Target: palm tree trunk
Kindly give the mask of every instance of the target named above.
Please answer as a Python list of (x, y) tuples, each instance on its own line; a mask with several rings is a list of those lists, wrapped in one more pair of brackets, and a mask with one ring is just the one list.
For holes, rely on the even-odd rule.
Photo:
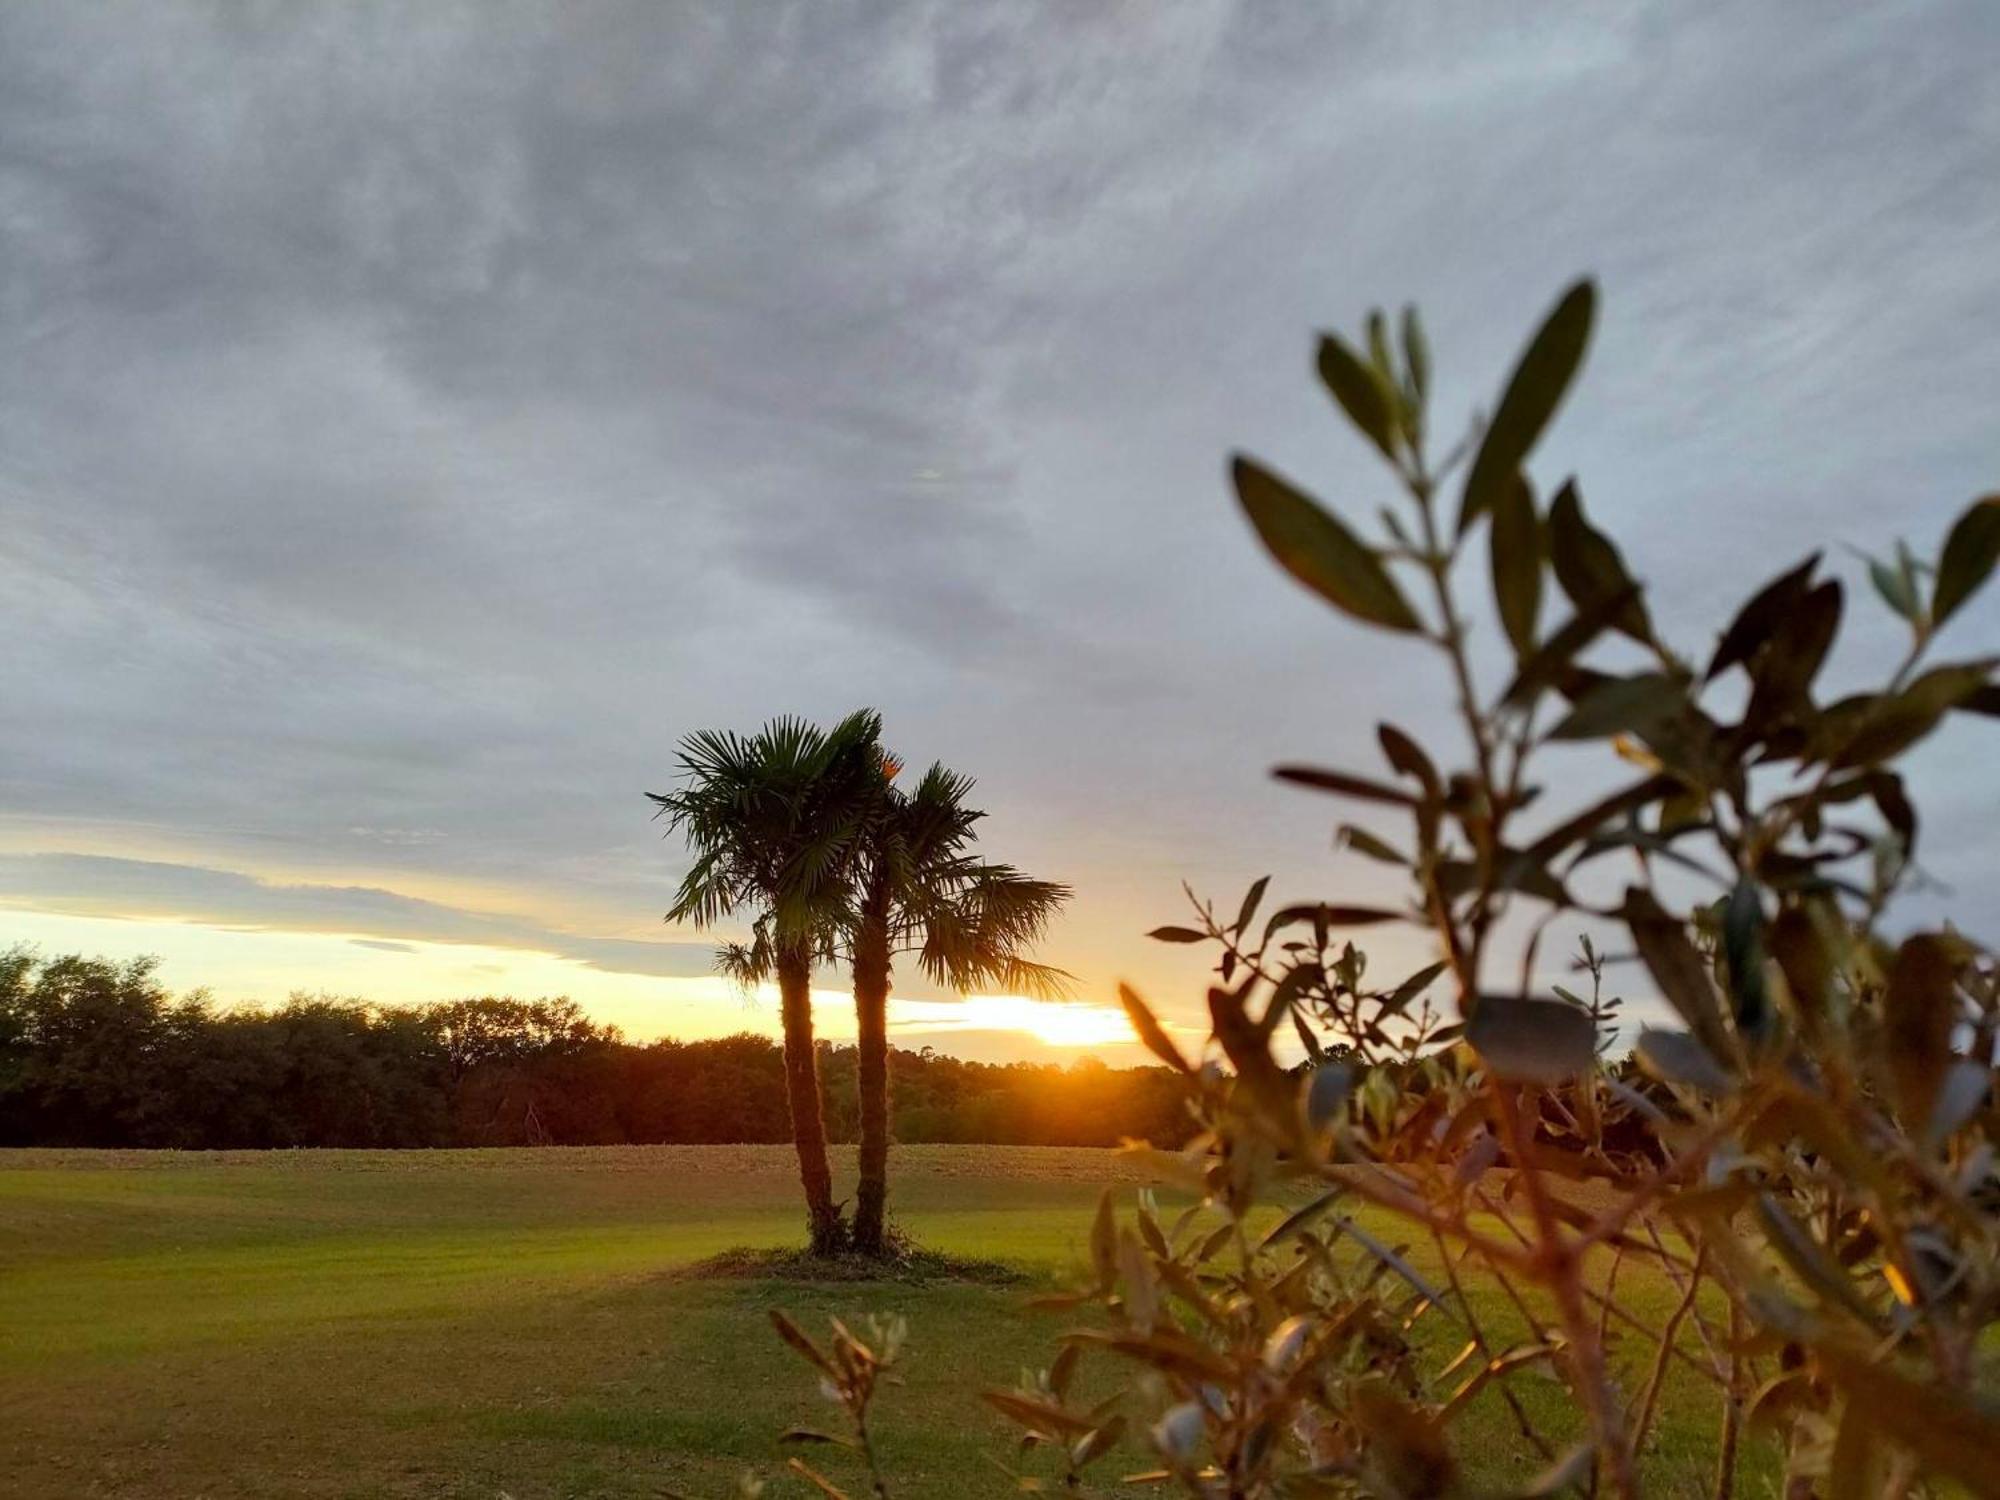
[(777, 966), (784, 1037), (784, 1057), (790, 1118), (807, 1206), (811, 1248), (814, 1254), (830, 1254), (842, 1247), (842, 1222), (832, 1189), (810, 1001), (811, 956), (806, 952), (794, 949), (780, 955)]
[(886, 1008), (891, 982), (889, 922), (890, 898), (886, 881), (876, 880), (864, 898), (853, 954), (853, 971), (857, 1026), (857, 1065), (860, 1114), (859, 1179), (854, 1227), (854, 1244), (858, 1252), (878, 1257), (886, 1252), (886, 1212), (889, 1139), (889, 1092)]

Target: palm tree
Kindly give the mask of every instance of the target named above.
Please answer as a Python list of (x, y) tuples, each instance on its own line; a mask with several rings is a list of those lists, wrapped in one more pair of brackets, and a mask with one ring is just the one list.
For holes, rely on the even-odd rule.
[(796, 718), (776, 718), (752, 736), (706, 731), (687, 736), (679, 749), (679, 788), (667, 794), (647, 794), (696, 856), (665, 919), (708, 928), (738, 911), (754, 911), (751, 939), (719, 949), (717, 966), (747, 985), (775, 978), (780, 994), (788, 1101), (814, 1254), (831, 1253), (843, 1243), (843, 1224), (833, 1196), (811, 1015), (810, 984), (814, 961), (828, 954), (851, 915), (851, 896), (883, 779), (879, 715), (863, 709), (827, 731)]
[(862, 1254), (879, 1255), (886, 1250), (887, 1165), (889, 1142), (887, 1007), (895, 956), (913, 952), (920, 970), (933, 981), (958, 991), (984, 984), (1037, 995), (1059, 995), (1070, 976), (1023, 956), (1071, 894), (1067, 886), (1029, 878), (1010, 866), (975, 859), (969, 852), (984, 813), (964, 805), (974, 783), (941, 765), (933, 765), (912, 792), (894, 787), (895, 763), (885, 759), (877, 804), (861, 860), (845, 940), (852, 967), (857, 1019), (857, 1063), (860, 1110), (859, 1179), (852, 1244)]

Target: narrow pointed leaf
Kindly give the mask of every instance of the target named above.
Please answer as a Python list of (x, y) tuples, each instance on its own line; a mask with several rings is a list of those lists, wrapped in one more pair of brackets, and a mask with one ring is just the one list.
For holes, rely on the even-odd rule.
[(1934, 624), (1941, 624), (1984, 584), (2000, 559), (2000, 493), (1983, 497), (1962, 515), (1949, 534), (1939, 562), (1931, 611)]
[(1641, 1030), (1634, 1052), (1643, 1067), (1654, 1076), (1668, 1082), (1685, 1085), (1712, 1096), (1719, 1096), (1732, 1090), (1733, 1082), (1721, 1065), (1701, 1043), (1689, 1033), (1651, 1029)]
[(1395, 455), (1395, 401), (1380, 373), (1358, 357), (1338, 335), (1323, 336), (1318, 350), (1317, 367), (1322, 381), (1356, 427), (1393, 463)]
[(1404, 307), (1402, 318), (1402, 340), (1405, 362), (1413, 388), (1420, 402), (1428, 395), (1430, 376), (1430, 351), (1418, 311), (1414, 305)]
[(1234, 926), (1234, 931), (1240, 935), (1247, 930), (1269, 885), (1270, 877), (1267, 875), (1256, 880), (1247, 891)]
[(1584, 279), (1571, 287), (1538, 330), (1513, 373), (1485, 434), (1465, 485), (1458, 522), (1461, 535), (1484, 512), (1498, 502), (1505, 487), (1513, 483), (1533, 447), (1554, 414), (1582, 362), (1594, 318), (1596, 295), (1594, 283)]
[(1191, 1074), (1193, 1069), (1140, 996), (1129, 985), (1120, 984), (1119, 989), (1120, 998), (1135, 1033), (1146, 1047), (1170, 1067), (1183, 1074)]
[(1711, 680), (1733, 665), (1748, 661), (1773, 635), (1810, 586), (1822, 554), (1815, 552), (1798, 566), (1770, 582), (1739, 611), (1719, 642), (1704, 677)]
[(1389, 763), (1400, 773), (1414, 778), (1422, 783), (1428, 795), (1434, 797), (1439, 794), (1442, 783), (1434, 764), (1421, 747), (1405, 732), (1393, 724), (1380, 723), (1377, 729), (1378, 740)]
[(1589, 690), (1576, 703), (1569, 714), (1550, 731), (1550, 739), (1566, 741), (1603, 738), (1622, 733), (1643, 734), (1673, 716), (1685, 700), (1677, 682), (1661, 673), (1645, 673), (1623, 678), (1609, 678)]
[(1466, 1025), (1466, 1040), (1496, 1076), (1508, 1081), (1556, 1085), (1587, 1071), (1595, 1059), (1596, 1033), (1588, 1013), (1576, 1006), (1554, 999), (1496, 994), (1482, 996)]
[(1278, 562), (1304, 585), (1355, 618), (1397, 631), (1418, 632), (1423, 628), (1380, 558), (1332, 514), (1283, 479), (1240, 455), (1233, 463), (1232, 474), (1240, 502), (1264, 544)]
[(1922, 1133), (1935, 1112), (1935, 1103), (1952, 1058), (1952, 1034), (1957, 1021), (1956, 979), (1958, 964), (1951, 945), (1936, 934), (1920, 933), (1909, 938), (1900, 946), (1891, 969), (1883, 1010), (1885, 1061), (1905, 1124), (1915, 1133)]
[(1733, 1051), (1707, 964), (1689, 939), (1685, 923), (1667, 913), (1645, 887), (1629, 887), (1621, 915), (1646, 966), (1666, 998), (1702, 1045), (1717, 1059), (1729, 1058)]
[(1344, 772), (1294, 765), (1281, 765), (1271, 773), (1278, 779), (1320, 790), (1364, 800), (1403, 806), (1415, 806), (1416, 799), (1401, 789)]
[(1766, 990), (1764, 971), (1765, 955), (1763, 910), (1753, 881), (1739, 880), (1726, 905), (1723, 926), (1723, 945), (1739, 1034), (1753, 1041), (1761, 1041), (1768, 1034), (1773, 1018)]
[(1491, 572), (1497, 608), (1505, 630), (1519, 657), (1527, 658), (1535, 649), (1542, 590), (1543, 553), (1540, 523), (1532, 492), (1525, 479), (1519, 478), (1504, 488), (1495, 504), (1490, 540)]
[(1543, 692), (1554, 686), (1581, 653), (1637, 603), (1641, 593), (1636, 583), (1594, 600), (1548, 637), (1520, 666), (1515, 677), (1503, 694), (1501, 703), (1514, 708), (1526, 708)]
[(1565, 483), (1552, 502), (1548, 519), (1548, 542), (1551, 561), (1559, 584), (1580, 613), (1599, 601), (1632, 590), (1633, 596), (1611, 616), (1611, 626), (1643, 643), (1650, 639), (1650, 627), (1632, 579), (1615, 545), (1587, 521), (1573, 483)]

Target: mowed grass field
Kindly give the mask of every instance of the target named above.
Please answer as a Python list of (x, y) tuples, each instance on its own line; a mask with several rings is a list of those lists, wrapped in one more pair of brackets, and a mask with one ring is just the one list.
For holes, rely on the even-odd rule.
[[(810, 1282), (691, 1275), (693, 1265), (728, 1248), (792, 1246), (802, 1235), (792, 1155), (778, 1147), (664, 1147), (408, 1153), (0, 1153), (0, 1496), (514, 1497), (723, 1495), (747, 1467), (774, 1477), (769, 1496), (809, 1493), (783, 1472), (782, 1429), (832, 1420), (807, 1371), (769, 1332), (766, 1309), (782, 1306), (815, 1332), (832, 1316), (902, 1313), (912, 1329), (903, 1387), (887, 1395), (877, 1436), (902, 1498), (1013, 1494), (992, 1458), (1013, 1459), (1007, 1427), (975, 1394), (1047, 1363), (1067, 1319), (1023, 1306), (1033, 1290), (1077, 1279), (1098, 1192), (1138, 1180), (1114, 1152), (1027, 1148), (910, 1146), (896, 1153), (893, 1208), (902, 1227), (929, 1249), (1005, 1262), (1020, 1282)], [(1656, 1494), (1704, 1493), (1712, 1479), (1716, 1402), (1700, 1381), (1677, 1373), (1669, 1388), (1670, 1417), (1646, 1463)], [(1469, 1464), (1496, 1487), (1532, 1473), (1498, 1404), (1487, 1403), (1460, 1435)], [(1644, 1317), (1665, 1321), (1673, 1290), (1627, 1270), (1620, 1289)], [(1523, 1389), (1537, 1418), (1574, 1433), (1577, 1419), (1551, 1381)], [(1496, 1291), (1487, 1301), (1502, 1335), (1523, 1331)], [(1428, 1336), (1447, 1352), (1463, 1337), (1434, 1317)], [(810, 1455), (839, 1477), (854, 1476), (842, 1453)], [(1769, 1488), (1761, 1463), (1741, 1492)]]

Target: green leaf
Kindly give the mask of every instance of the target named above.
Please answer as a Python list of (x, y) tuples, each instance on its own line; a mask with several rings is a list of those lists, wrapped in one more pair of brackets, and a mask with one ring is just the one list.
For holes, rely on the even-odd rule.
[(1078, 1469), (1086, 1468), (1113, 1448), (1123, 1437), (1127, 1423), (1124, 1415), (1113, 1416), (1104, 1426), (1095, 1429), (1077, 1441), (1070, 1451), (1071, 1464)]
[(1959, 963), (1951, 943), (1937, 934), (1921, 933), (1904, 940), (1891, 967), (1883, 1009), (1884, 1059), (1904, 1122), (1913, 1134), (1921, 1134), (1934, 1114), (1936, 1100), (1952, 1058), (1952, 1036), (1958, 1017), (1956, 982)]
[(1055, 1436), (1079, 1436), (1090, 1430), (1091, 1424), (1083, 1415), (1071, 1412), (1039, 1396), (1021, 1391), (988, 1390), (980, 1392), (980, 1398), (1014, 1422), (1030, 1431)]
[(1400, 866), (1408, 866), (1409, 860), (1392, 846), (1368, 830), (1352, 824), (1344, 824), (1340, 830), (1340, 839), (1345, 846), (1380, 862)]
[(1494, 994), (1481, 996), (1466, 1026), (1465, 1038), (1494, 1074), (1505, 1081), (1557, 1085), (1588, 1070), (1595, 1060), (1596, 1034), (1589, 1015), (1578, 1007), (1557, 1000)]
[(1101, 1193), (1089, 1240), (1092, 1261), (1099, 1291), (1109, 1290), (1114, 1283), (1116, 1275), (1116, 1251), (1117, 1239), (1112, 1190), (1108, 1188)]
[(1615, 821), (1674, 794), (1682, 788), (1673, 779), (1663, 774), (1656, 774), (1611, 793), (1543, 833), (1522, 851), (1523, 856), (1536, 863), (1549, 863), (1574, 844), (1592, 840)]
[[(1562, 907), (1573, 904), (1561, 881), (1541, 863), (1529, 857), (1522, 851), (1502, 846), (1493, 852), (1493, 889), (1497, 894), (1515, 890)], [(1482, 865), (1470, 859), (1443, 859), (1432, 868), (1439, 889), (1454, 899), (1478, 888), (1482, 873)]]
[(1733, 1088), (1733, 1081), (1715, 1058), (1696, 1038), (1685, 1032), (1646, 1029), (1641, 1031), (1635, 1047), (1635, 1055), (1647, 1072), (1667, 1082), (1682, 1084), (1714, 1097), (1727, 1093)]
[(1525, 708), (1563, 676), (1575, 657), (1639, 601), (1640, 590), (1634, 583), (1616, 593), (1604, 596), (1579, 611), (1543, 643), (1521, 666), (1501, 698), (1503, 706)]
[(838, 1372), (831, 1361), (790, 1317), (776, 1308), (769, 1310), (768, 1315), (773, 1327), (782, 1339), (805, 1359), (830, 1377), (838, 1378)]
[[(1258, 1246), (1261, 1251), (1268, 1251), (1278, 1247), (1332, 1207), (1344, 1196), (1346, 1188), (1336, 1187), (1319, 1195), (1291, 1213), (1263, 1237)], [(1313, 1070), (1308, 1076), (1308, 1088), (1321, 1071), (1347, 1069), (1345, 1063), (1335, 1063)]]
[(1049, 1388), (1060, 1398), (1066, 1397), (1082, 1352), (1079, 1345), (1065, 1345), (1057, 1354), (1049, 1370)]
[(1625, 733), (1641, 734), (1673, 716), (1685, 701), (1680, 683), (1663, 673), (1642, 673), (1629, 677), (1604, 679), (1582, 695), (1568, 715), (1549, 732), (1552, 740), (1585, 740)]
[(1445, 962), (1439, 961), (1409, 976), (1398, 987), (1382, 1004), (1383, 1016), (1393, 1016), (1401, 1013), (1449, 967)]
[(1413, 777), (1422, 783), (1428, 796), (1435, 798), (1441, 794), (1441, 780), (1431, 759), (1409, 735), (1395, 725), (1381, 722), (1377, 730), (1378, 740), (1389, 763), (1399, 773)]
[(1922, 602), (1914, 586), (1914, 580), (1907, 570), (1895, 569), (1877, 558), (1867, 557), (1870, 579), (1878, 594), (1899, 617), (1914, 625), (1922, 623)]
[(1247, 930), (1268, 887), (1271, 878), (1267, 875), (1256, 880), (1247, 891), (1233, 930), (1240, 935)]
[(1416, 307), (1408, 304), (1404, 309), (1402, 317), (1402, 339), (1405, 362), (1413, 389), (1420, 403), (1428, 396), (1430, 375), (1430, 354), (1428, 344)]
[(1303, 1091), (1306, 1117), (1314, 1130), (1324, 1129), (1338, 1118), (1352, 1089), (1355, 1080), (1354, 1069), (1343, 1060), (1320, 1063), (1309, 1072)]
[(1498, 613), (1518, 656), (1525, 659), (1534, 652), (1542, 590), (1543, 553), (1541, 528), (1532, 491), (1525, 478), (1517, 476), (1513, 483), (1504, 487), (1496, 504), (1490, 540), (1492, 578)]
[(1932, 603), (1933, 625), (1940, 625), (1985, 583), (2000, 558), (2000, 493), (1983, 497), (1962, 515), (1949, 534), (1940, 559)]
[(1836, 967), (1834, 957), (1808, 910), (1795, 904), (1783, 907), (1766, 932), (1766, 947), (1783, 972), (1794, 1006), (1810, 1026), (1825, 1013)]
[(1764, 916), (1755, 885), (1745, 878), (1735, 886), (1724, 910), (1723, 946), (1735, 1007), (1736, 1026), (1740, 1034), (1754, 1041), (1763, 1039), (1769, 1032), (1772, 1016), (1766, 989), (1764, 971)]
[(1394, 376), (1394, 362), (1389, 340), (1387, 321), (1382, 309), (1372, 309), (1367, 318), (1366, 327), (1370, 365), (1385, 384), (1392, 383)]
[(1718, 1059), (1730, 1058), (1733, 1052), (1709, 970), (1688, 936), (1685, 923), (1667, 913), (1645, 887), (1630, 887), (1620, 916), (1633, 935), (1635, 946), (1662, 993), (1703, 1046)]
[(1712, 680), (1733, 665), (1751, 660), (1758, 650), (1770, 640), (1809, 587), (1822, 555), (1817, 551), (1798, 566), (1770, 582), (1742, 607), (1720, 640), (1705, 674), (1705, 680)]
[(1840, 1305), (1870, 1327), (1876, 1315), (1832, 1253), (1770, 1193), (1759, 1193), (1755, 1209), (1768, 1241), (1800, 1279), (1827, 1303)]
[(1317, 904), (1287, 907), (1273, 917), (1273, 926), (1290, 925), (1297, 922), (1310, 920), (1334, 927), (1369, 925), (1385, 922), (1407, 920), (1404, 913), (1391, 910), (1351, 905)]
[(1322, 381), (1352, 422), (1391, 462), (1395, 462), (1395, 399), (1379, 373), (1355, 354), (1338, 335), (1324, 335), (1319, 346), (1317, 365)]
[(1342, 772), (1295, 765), (1281, 765), (1272, 771), (1275, 778), (1315, 789), (1358, 799), (1407, 807), (1415, 805), (1416, 799), (1401, 789)]
[(1323, 1058), (1324, 1050), (1321, 1044), (1297, 1009), (1288, 1007), (1288, 1014), (1301, 1044), (1312, 1061), (1317, 1062)]
[(1975, 699), (1985, 688), (1996, 664), (1994, 658), (1980, 661), (1941, 666), (1924, 673), (1894, 698), (1877, 699), (1829, 757), (1829, 763), (1837, 769), (1876, 764), (1891, 758), (1931, 733), (1947, 711)]
[(1464, 489), (1458, 523), (1460, 535), (1484, 512), (1496, 504), (1513, 481), (1559, 405), (1582, 360), (1594, 317), (1596, 295), (1594, 283), (1585, 279), (1572, 286), (1545, 320), (1517, 365), (1482, 441)]
[(1799, 596), (1785, 612), (1764, 648), (1756, 654), (1752, 667), (1753, 695), (1745, 716), (1745, 726), (1764, 727), (1775, 723), (1810, 703), (1808, 692), (1824, 662), (1837, 635), (1845, 593), (1838, 579), (1829, 579)]
[(1566, 1490), (1587, 1488), (1593, 1475), (1597, 1451), (1593, 1442), (1585, 1441), (1577, 1444), (1554, 1460), (1540, 1473), (1514, 1494), (1514, 1500), (1544, 1500)]
[(1154, 940), (1170, 943), (1185, 944), (1201, 942), (1206, 940), (1207, 934), (1197, 930), (1183, 927), (1168, 925), (1151, 930), (1147, 935)]
[(1423, 628), (1380, 559), (1333, 515), (1282, 479), (1240, 455), (1233, 462), (1232, 473), (1241, 504), (1268, 550), (1287, 571), (1309, 588), (1356, 618), (1398, 631), (1420, 632)]
[(1892, 1367), (1828, 1339), (1814, 1345), (1815, 1359), (1852, 1402), (1869, 1411), (1891, 1414), (1893, 1441), (1916, 1456), (1925, 1469), (1954, 1477), (1976, 1496), (1992, 1497), (2000, 1494), (1993, 1458), (2000, 1447), (2000, 1413), (1988, 1398), (1952, 1390), (1934, 1379), (1912, 1380), (1897, 1373)]
[(1193, 1073), (1193, 1068), (1177, 1048), (1144, 1001), (1130, 986), (1120, 983), (1119, 988), (1120, 999), (1135, 1033), (1148, 1049), (1170, 1067), (1185, 1075)]
[(1573, 480), (1563, 484), (1552, 502), (1548, 519), (1548, 544), (1551, 561), (1559, 584), (1580, 613), (1599, 602), (1630, 591), (1632, 597), (1610, 617), (1611, 626), (1644, 644), (1650, 642), (1651, 632), (1638, 591), (1615, 545), (1586, 520)]
[(1978, 1062), (1961, 1058), (1952, 1061), (1943, 1073), (1923, 1135), (1925, 1148), (1933, 1150), (1964, 1126), (1984, 1107), (1994, 1083), (1994, 1071)]

